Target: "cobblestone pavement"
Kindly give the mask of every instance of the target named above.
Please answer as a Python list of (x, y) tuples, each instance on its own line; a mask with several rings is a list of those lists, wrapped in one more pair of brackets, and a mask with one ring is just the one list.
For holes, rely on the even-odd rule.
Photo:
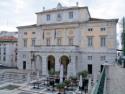
[(120, 67), (122, 66), (115, 65), (111, 65), (109, 68), (108, 76), (107, 85), (107, 94), (125, 94), (125, 68)]

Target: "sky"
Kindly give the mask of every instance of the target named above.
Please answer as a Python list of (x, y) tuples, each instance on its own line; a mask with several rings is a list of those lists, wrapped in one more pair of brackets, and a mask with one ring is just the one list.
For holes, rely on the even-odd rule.
[[(43, 10), (43, 7), (45, 7), (45, 9), (48, 9), (55, 8), (57, 5), (59, 1), (63, 6), (75, 6), (77, 1), (78, 3), (79, 1), (79, 6), (88, 6), (90, 13), (91, 17), (100, 18), (106, 18), (108, 19), (117, 18), (121, 19), (124, 15), (125, 17), (125, 0), (0, 0), (0, 31), (6, 30), (7, 31), (17, 31), (16, 27), (18, 26), (22, 26), (26, 25), (35, 24), (36, 22), (36, 12), (39, 12)], [(117, 33), (118, 31), (118, 37), (120, 33), (119, 32), (121, 31), (119, 27), (120, 27), (120, 21), (118, 24), (118, 28)]]

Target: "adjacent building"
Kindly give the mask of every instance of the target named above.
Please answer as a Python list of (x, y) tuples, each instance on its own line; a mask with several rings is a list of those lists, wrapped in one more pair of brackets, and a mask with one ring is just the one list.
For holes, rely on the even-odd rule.
[(18, 33), (17, 32), (13, 32), (1, 31), (0, 34), (0, 64), (4, 66), (11, 67), (17, 67), (17, 39)]
[(19, 32), (18, 43), (18, 68), (20, 69), (36, 71), (40, 71), (43, 75), (48, 75), (49, 71), (53, 70), (58, 71), (60, 71), (60, 65), (62, 64), (64, 68), (64, 74), (72, 76), (73, 75), (74, 76), (79, 72), (83, 70), (88, 70), (89, 74), (92, 74), (95, 80), (97, 78), (97, 74), (101, 71), (102, 68), (104, 63), (112, 63), (115, 61), (116, 57), (116, 25), (118, 21), (118, 19), (103, 19), (93, 18), (91, 17), (89, 12), (88, 7), (81, 7), (77, 6), (69, 7), (64, 7), (59, 3), (56, 8), (45, 10), (45, 9), (41, 12), (36, 13), (37, 17), (37, 23), (33, 25), (23, 26), (19, 26), (18, 28)]

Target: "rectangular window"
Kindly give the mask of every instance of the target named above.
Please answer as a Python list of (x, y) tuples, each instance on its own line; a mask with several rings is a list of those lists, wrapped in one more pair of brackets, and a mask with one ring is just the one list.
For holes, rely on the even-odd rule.
[(24, 47), (27, 47), (27, 39), (23, 39), (24, 45)]
[(105, 56), (101, 56), (100, 59), (101, 61), (105, 61), (106, 59), (106, 57)]
[(3, 54), (6, 55), (6, 47), (4, 47), (4, 49)]
[(32, 32), (32, 34), (35, 34), (35, 32)]
[(73, 12), (69, 12), (69, 19), (72, 19), (73, 17)]
[(1, 54), (1, 46), (0, 48), (0, 56)]
[(93, 31), (93, 28), (88, 28), (88, 31)]
[(35, 38), (32, 38), (32, 47), (36, 46), (35, 45)]
[(88, 47), (92, 47), (93, 45), (93, 36), (88, 36)]
[(6, 61), (6, 57), (4, 55), (3, 57), (3, 61)]
[(100, 28), (101, 31), (105, 31), (107, 29), (105, 28)]
[(92, 56), (88, 56), (88, 60), (92, 60)]
[(50, 44), (50, 38), (47, 38), (46, 41), (46, 45), (49, 46)]
[(58, 21), (62, 20), (62, 17), (60, 13), (58, 14), (57, 15), (57, 19)]
[(73, 45), (73, 38), (69, 38), (69, 45)]
[(106, 37), (104, 36), (102, 36), (100, 40), (100, 45), (101, 47), (105, 47), (106, 45)]
[(57, 38), (57, 45), (61, 45), (61, 38)]
[(27, 35), (27, 32), (24, 32), (24, 35)]
[(51, 18), (49, 17), (51, 17), (50, 14), (47, 14), (46, 19), (48, 21), (50, 21)]

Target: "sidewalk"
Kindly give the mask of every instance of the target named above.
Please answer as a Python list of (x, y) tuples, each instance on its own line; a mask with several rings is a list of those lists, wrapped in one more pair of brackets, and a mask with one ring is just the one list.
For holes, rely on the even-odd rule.
[(125, 68), (120, 67), (122, 66), (115, 65), (113, 65), (109, 67), (109, 70), (107, 84), (107, 94), (125, 94)]

